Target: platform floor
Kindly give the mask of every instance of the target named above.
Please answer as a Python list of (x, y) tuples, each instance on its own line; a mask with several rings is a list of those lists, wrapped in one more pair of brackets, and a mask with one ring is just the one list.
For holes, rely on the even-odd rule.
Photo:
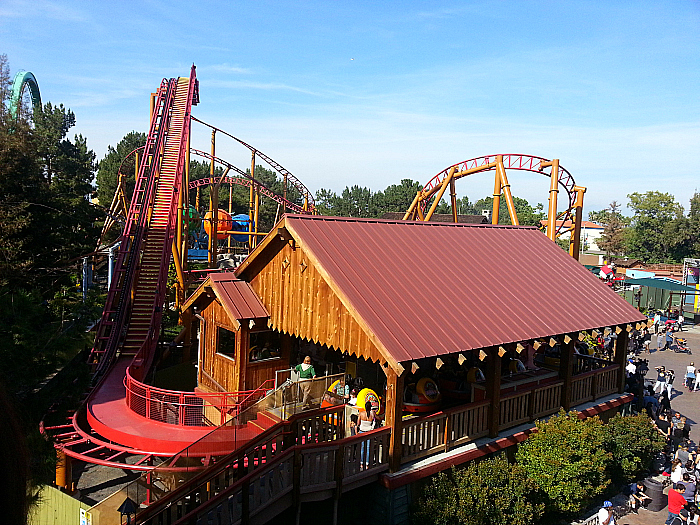
[[(88, 402), (88, 420), (93, 429), (105, 438), (120, 444), (144, 451), (161, 454), (173, 455), (212, 432), (217, 427), (181, 427), (147, 419), (130, 410), (126, 404), (124, 378), (131, 358), (119, 358), (98, 390), (94, 392)], [(255, 437), (257, 433), (247, 427), (225, 427), (200, 444), (201, 451), (205, 448), (211, 453), (218, 453), (222, 451), (230, 451), (234, 441), (241, 443)]]

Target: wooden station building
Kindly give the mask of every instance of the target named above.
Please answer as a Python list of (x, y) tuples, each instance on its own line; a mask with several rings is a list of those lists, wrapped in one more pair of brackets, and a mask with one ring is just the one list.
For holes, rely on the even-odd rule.
[[(485, 436), (496, 437), (502, 430), (624, 390), (626, 352), (615, 349), (606, 359), (578, 354), (576, 344), (593, 330), (617, 336), (615, 347), (626, 350), (629, 330), (647, 319), (534, 227), (464, 224), (286, 215), (234, 273), (211, 274), (186, 303), (199, 327), (199, 388), (207, 392), (251, 390), (275, 376), (275, 371), (293, 366), (310, 352), (319, 375), (347, 370), (348, 362), (385, 399), (385, 426), (391, 429), (388, 445), (389, 471), (399, 471), (402, 464)], [(405, 386), (423, 377), (461, 378), (470, 366), (483, 370), (484, 380), (475, 382), (462, 400), (422, 417), (403, 419)], [(511, 368), (516, 359), (526, 364), (528, 371)]]

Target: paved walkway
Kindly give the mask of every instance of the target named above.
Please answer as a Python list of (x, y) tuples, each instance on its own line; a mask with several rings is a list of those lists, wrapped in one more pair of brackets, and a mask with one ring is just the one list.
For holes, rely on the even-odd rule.
[[(700, 324), (690, 330), (681, 332), (680, 336), (688, 339), (688, 345), (694, 354), (676, 353), (671, 350), (657, 351), (656, 337), (652, 337), (651, 354), (641, 354), (640, 358), (648, 358), (650, 371), (646, 376), (650, 379), (657, 379), (654, 367), (663, 365), (668, 370), (674, 370), (676, 375), (671, 403), (672, 409), (677, 411), (686, 416), (691, 426), (691, 439), (696, 445), (700, 440), (700, 392), (690, 392), (682, 387), (686, 367), (691, 361), (695, 362), (696, 366), (700, 366)], [(662, 511), (654, 512), (640, 509), (639, 514), (629, 514), (618, 520), (618, 525), (661, 525), (666, 521), (667, 511), (665, 507)]]

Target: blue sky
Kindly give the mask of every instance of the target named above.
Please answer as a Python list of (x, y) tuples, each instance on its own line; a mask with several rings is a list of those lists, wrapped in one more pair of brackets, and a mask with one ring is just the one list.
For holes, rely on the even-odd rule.
[[(76, 132), (83, 133), (99, 159), (130, 130), (147, 130), (149, 96), (163, 77), (186, 76), (192, 63), (197, 64), (201, 101), (192, 114), (245, 140), (282, 164), (314, 191), (322, 187), (338, 191), (355, 184), (379, 190), (406, 177), (426, 183), (435, 173), (456, 162), (488, 154), (519, 153), (559, 159), (580, 185), (587, 186), (586, 210), (601, 209), (614, 199), (626, 204), (628, 192), (669, 191), (687, 208), (689, 198), (700, 184), (700, 4), (696, 1), (634, 2), (415, 2), (181, 2), (47, 1), (1, 0), (0, 5), (0, 53), (7, 53), (12, 70), (25, 69), (36, 74), (44, 101), (66, 104), (77, 114)], [(514, 194), (534, 202), (546, 202), (548, 179), (535, 174), (508, 173)], [(474, 200), (493, 193), (491, 176), (473, 176), (459, 182), (458, 193)], [(219, 142), (219, 154), (244, 169), (249, 163), (248, 153), (231, 143)], [(193, 146), (209, 149), (208, 131), (195, 127)]]

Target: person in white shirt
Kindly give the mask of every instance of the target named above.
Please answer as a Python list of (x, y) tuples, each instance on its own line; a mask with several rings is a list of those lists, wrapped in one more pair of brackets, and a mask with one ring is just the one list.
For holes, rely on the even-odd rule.
[(605, 501), (602, 508), (598, 512), (598, 523), (601, 525), (615, 525), (614, 516), (612, 510), (612, 501)]
[(686, 368), (686, 372), (684, 380), (684, 386), (692, 387), (691, 383), (695, 381), (696, 375), (696, 369), (694, 365), (694, 362), (691, 362)]

